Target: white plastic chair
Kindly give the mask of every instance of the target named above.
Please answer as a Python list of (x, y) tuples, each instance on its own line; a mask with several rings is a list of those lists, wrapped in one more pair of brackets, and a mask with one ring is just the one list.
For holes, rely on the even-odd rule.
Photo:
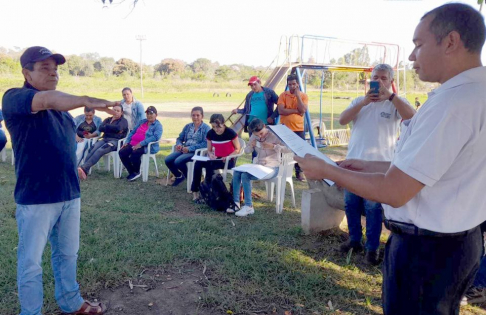
[(289, 183), (291, 189), (292, 203), (293, 207), (296, 207), (295, 200), (295, 195), (293, 182), (292, 177), (293, 168), (295, 163), (296, 163), (293, 158), (295, 154), (291, 153), (283, 153), (280, 158), (280, 163), (278, 171), (277, 176), (271, 179), (263, 180), (265, 182), (267, 197), (268, 200), (273, 201), (273, 197), (275, 188), (276, 185), (276, 212), (280, 215), (283, 211), (283, 206), (285, 195), (286, 183)]
[[(186, 163), (187, 169), (186, 188), (188, 193), (191, 193), (191, 186), (193, 178), (194, 168), (195, 161), (191, 160), (190, 161)], [(200, 155), (202, 156), (207, 154), (207, 150), (208, 149), (204, 148), (202, 149), (198, 149), (196, 150), (194, 155)], [(166, 186), (167, 186), (169, 181), (170, 175), (170, 170), (167, 171), (167, 175)], [(172, 148), (171, 153), (175, 152), (175, 149), (176, 145), (173, 145)]]
[[(158, 143), (158, 141), (153, 141), (155, 142), (150, 142), (147, 147), (147, 153), (146, 153), (142, 155), (140, 172), (141, 171), (143, 183), (148, 181), (149, 166), (150, 162), (150, 158), (152, 158), (155, 166), (156, 176), (158, 177), (159, 175), (158, 168), (156, 160), (156, 154), (151, 154), (150, 151), (152, 144)], [(122, 166), (120, 169), (121, 170)]]
[[(103, 156), (104, 165), (105, 165), (107, 171), (109, 172), (111, 168), (110, 167), (111, 162), (113, 163), (113, 167), (114, 177), (116, 178), (120, 178), (121, 174), (121, 162), (119, 156), (119, 151), (120, 149), (123, 145), (126, 140), (126, 138), (124, 138), (117, 141), (117, 150), (109, 152)], [(99, 161), (97, 164), (98, 170), (99, 168)], [(91, 174), (92, 167), (89, 172)]]
[(237, 157), (241, 156), (244, 154), (244, 150), (246, 146), (246, 142), (243, 139), (239, 138), (238, 138), (240, 145), (240, 153), (228, 156), (226, 159), (224, 168), (222, 172), (223, 181), (225, 182), (227, 177), (227, 175), (228, 173), (232, 175), (233, 175), (233, 171), (232, 169), (228, 169), (228, 165), (231, 158), (234, 158), (236, 163), (236, 161)]

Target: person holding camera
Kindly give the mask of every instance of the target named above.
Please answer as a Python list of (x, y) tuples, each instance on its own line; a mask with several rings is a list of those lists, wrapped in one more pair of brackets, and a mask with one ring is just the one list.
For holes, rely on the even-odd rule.
[[(415, 112), (406, 99), (397, 96), (391, 90), (394, 72), (391, 66), (387, 64), (378, 64), (372, 70), (370, 88), (366, 94), (353, 100), (346, 110), (342, 112), (339, 121), (343, 125), (354, 122), (348, 147), (347, 159), (360, 159), (376, 161), (391, 161), (393, 156), (399, 126), (402, 119), (406, 120), (412, 118)], [(382, 208), (381, 203), (365, 199), (357, 195), (345, 190), (345, 210), (349, 232), (349, 240), (341, 245), (340, 250), (346, 254), (352, 248), (356, 253), (363, 250), (361, 242), (362, 236), (361, 215), (366, 214), (366, 245), (365, 262), (376, 266), (379, 262), (379, 241), (382, 228)]]
[(187, 168), (186, 163), (190, 162), (197, 149), (207, 148), (206, 136), (211, 127), (203, 122), (204, 112), (202, 107), (197, 106), (192, 109), (191, 112), (192, 123), (187, 124), (183, 129), (176, 141), (175, 151), (166, 157), (165, 162), (166, 165), (170, 171), (175, 177), (175, 180), (171, 186), (177, 186), (187, 178)]

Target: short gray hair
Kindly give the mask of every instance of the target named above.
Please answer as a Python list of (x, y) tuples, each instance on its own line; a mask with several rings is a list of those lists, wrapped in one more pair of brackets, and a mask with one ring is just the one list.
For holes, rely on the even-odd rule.
[(386, 64), (377, 64), (373, 69), (371, 74), (372, 78), (374, 74), (378, 71), (387, 71), (389, 74), (390, 79), (393, 79), (394, 77), (394, 71), (392, 67), (390, 65)]

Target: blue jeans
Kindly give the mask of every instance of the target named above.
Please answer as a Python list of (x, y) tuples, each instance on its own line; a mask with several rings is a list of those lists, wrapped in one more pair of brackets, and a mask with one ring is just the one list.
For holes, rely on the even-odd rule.
[[(251, 193), (252, 189), (252, 185), (251, 181), (258, 178), (247, 172), (233, 171), (233, 181), (232, 179), (233, 186), (233, 198), (235, 203), (240, 203), (240, 189), (241, 185), (243, 186), (244, 198), (244, 206), (252, 206), (252, 198)], [(267, 178), (270, 179), (276, 176), (278, 171), (278, 167), (275, 167), (272, 175)]]
[(194, 156), (194, 152), (189, 153), (175, 152), (174, 152), (172, 153), (166, 157), (165, 162), (166, 165), (170, 171), (176, 177), (180, 177), (182, 173), (182, 175), (187, 178), (187, 172), (188, 172), (186, 163), (191, 161), (193, 156)]
[(42, 256), (48, 239), (51, 244), (52, 252), (51, 257), (55, 283), (55, 298), (62, 311), (68, 313), (76, 311), (81, 307), (84, 301), (79, 292), (79, 286), (76, 280), (76, 273), (79, 244), (80, 218), (80, 198), (68, 201), (50, 204), (28, 205), (17, 205), (16, 217), (19, 237), (18, 248), (17, 280), (19, 297), (21, 308), (21, 315), (40, 315), (43, 303)]
[(91, 149), (86, 157), (84, 164), (80, 166), (87, 175), (91, 167), (97, 163), (100, 159), (104, 155), (117, 150), (118, 140), (110, 140), (100, 139), (96, 143)]
[(344, 198), (345, 204), (345, 210), (351, 242), (361, 242), (362, 234), (361, 215), (364, 213), (366, 217), (366, 235), (367, 239), (365, 247), (370, 251), (376, 251), (379, 247), (379, 243), (382, 227), (382, 205), (379, 203), (365, 199), (350, 192), (345, 190)]
[(7, 139), (5, 134), (3, 130), (1, 128), (0, 131), (0, 151), (2, 151), (5, 146), (7, 142)]

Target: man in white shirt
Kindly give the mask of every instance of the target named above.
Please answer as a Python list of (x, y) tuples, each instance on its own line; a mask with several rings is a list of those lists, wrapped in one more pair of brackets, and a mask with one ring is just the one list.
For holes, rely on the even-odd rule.
[(481, 51), (485, 41), (486, 29), (483, 18), (477, 10), (465, 4), (451, 3), (439, 7), (425, 14), (416, 28), (413, 40), (415, 48), (409, 58), (422, 81), (442, 83), (440, 87), (432, 92), (417, 114), (409, 121), (406, 130), (401, 134), (392, 162), (365, 161), (354, 159), (343, 161), (338, 168), (310, 155), (303, 158), (295, 158), (310, 179), (326, 178), (367, 199), (378, 201), (384, 204), (387, 228), (392, 232), (387, 242), (383, 267), (383, 307), (385, 315), (418, 314), (459, 314), (460, 299), (474, 279), (482, 253), (482, 243), (479, 225), (486, 220), (486, 195), (483, 190), (486, 185), (486, 71), (481, 62)]
[[(391, 161), (395, 147), (398, 130), (401, 119), (411, 119), (415, 112), (406, 99), (398, 97), (391, 90), (394, 72), (391, 66), (387, 64), (378, 64), (373, 69), (370, 80), (379, 82), (380, 87), (379, 91), (368, 90), (367, 94), (353, 100), (346, 110), (340, 114), (340, 124), (345, 125), (352, 121), (353, 125), (351, 137), (348, 147), (347, 159), (359, 159), (375, 161)], [(345, 209), (350, 239), (341, 245), (340, 250), (346, 254), (351, 248), (356, 252), (363, 250), (361, 242), (362, 237), (361, 214), (364, 213), (366, 217), (366, 245), (365, 262), (376, 266), (379, 262), (379, 241), (382, 228), (382, 208), (381, 203), (363, 198), (345, 189)]]

